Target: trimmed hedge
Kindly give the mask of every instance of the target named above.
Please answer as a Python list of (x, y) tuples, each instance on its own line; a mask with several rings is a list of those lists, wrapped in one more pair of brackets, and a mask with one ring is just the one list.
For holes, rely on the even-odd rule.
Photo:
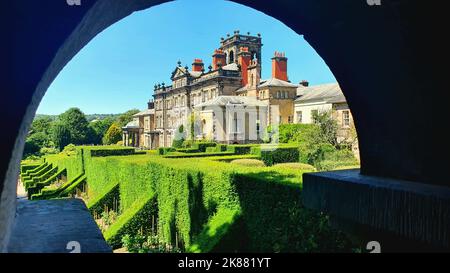
[(28, 171), (29, 171), (33, 170), (42, 165), (43, 164), (27, 164), (25, 165), (21, 165), (20, 169), (20, 173), (23, 174), (24, 174)]
[(72, 183), (58, 195), (61, 197), (67, 197), (70, 195), (74, 194), (76, 190), (77, 189), (82, 185), (87, 182), (87, 177), (84, 175), (82, 175), (82, 176)]
[[(45, 187), (51, 185), (59, 177), (63, 175), (66, 175), (67, 173), (66, 169), (62, 169), (56, 172), (44, 181), (42, 182), (38, 182), (31, 186), (29, 186), (27, 190), (28, 196), (32, 201), (33, 199), (33, 195), (38, 194), (40, 194), (41, 190)], [(58, 167), (56, 167), (54, 169), (58, 170)]]
[(94, 149), (90, 149), (89, 148), (91, 157), (96, 157), (115, 156), (122, 156), (131, 155), (135, 153), (135, 149), (133, 148), (124, 147), (120, 148), (114, 148), (116, 149), (111, 148), (99, 149), (101, 148)]
[(73, 179), (69, 180), (60, 187), (55, 189), (49, 189), (43, 188), (39, 194), (34, 194), (32, 197), (33, 200), (40, 200), (56, 198), (61, 197), (66, 197), (61, 195), (62, 192), (74, 183), (78, 181), (84, 174), (85, 173), (81, 173), (81, 174)]
[[(121, 246), (121, 236), (148, 232), (150, 219), (157, 218), (157, 230), (159, 239), (163, 243), (174, 244), (176, 237), (184, 250), (192, 252), (228, 251), (270, 252), (344, 251), (351, 251), (348, 243), (340, 234), (333, 231), (327, 225), (327, 218), (304, 208), (301, 203), (301, 190), (302, 170), (267, 167), (247, 167), (209, 160), (214, 157), (185, 160), (148, 155), (92, 157), (87, 153), (81, 155), (89, 190), (89, 200), (102, 200), (118, 183), (121, 213), (104, 234), (106, 240), (114, 247)], [(223, 158), (232, 156), (225, 153), (218, 153)], [(258, 157), (254, 155), (236, 155), (242, 157)]]
[(274, 150), (264, 150), (266, 149), (261, 150), (261, 159), (267, 166), (271, 166), (278, 163), (297, 162), (299, 161), (299, 151), (297, 147), (279, 147), (281, 148), (277, 148)]
[(200, 151), (201, 152), (205, 152), (206, 150), (206, 148), (211, 147), (216, 147), (216, 143), (212, 142), (197, 142), (192, 145), (192, 148), (194, 148)]
[(175, 150), (178, 152), (185, 153), (198, 153), (201, 151), (197, 148), (180, 148)]
[(168, 158), (185, 158), (204, 157), (219, 156), (234, 155), (234, 153), (230, 152), (218, 152), (220, 153), (214, 152), (216, 153), (200, 153), (182, 154), (172, 154), (166, 155), (163, 157)]
[(227, 150), (228, 152), (232, 152), (235, 154), (250, 154), (251, 148), (259, 146), (259, 144), (247, 144), (241, 145), (238, 144), (234, 145), (227, 145)]
[(95, 214), (99, 215), (104, 211), (105, 207), (109, 208), (109, 209), (113, 208), (117, 205), (120, 205), (120, 190), (119, 183), (118, 183), (114, 185), (111, 189), (107, 190), (107, 193), (103, 195), (99, 195), (98, 198), (93, 201), (89, 201), (88, 208), (91, 213), (91, 214), (96, 215)]
[(170, 152), (175, 152), (176, 150), (175, 148), (171, 147), (161, 147), (159, 148), (158, 149), (158, 154), (161, 155), (165, 155), (169, 153)]
[(118, 217), (117, 221), (112, 224), (104, 234), (105, 239), (109, 245), (113, 248), (118, 248), (122, 246), (122, 237), (126, 235), (137, 234), (141, 232), (146, 233), (151, 232), (152, 222), (152, 217), (156, 216), (158, 212), (157, 211), (156, 199), (153, 197), (147, 197), (141, 199), (136, 202), (125, 212)]

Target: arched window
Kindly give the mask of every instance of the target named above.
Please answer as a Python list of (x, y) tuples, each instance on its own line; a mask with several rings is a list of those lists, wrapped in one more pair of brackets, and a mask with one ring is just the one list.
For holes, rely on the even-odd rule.
[(230, 64), (234, 62), (234, 54), (233, 50), (230, 50), (229, 55), (229, 59), (228, 64)]

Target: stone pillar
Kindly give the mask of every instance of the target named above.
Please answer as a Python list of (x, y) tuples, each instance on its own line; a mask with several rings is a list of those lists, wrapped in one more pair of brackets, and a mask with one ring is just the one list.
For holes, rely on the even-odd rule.
[(125, 146), (126, 146), (125, 141), (125, 132), (123, 132), (122, 137), (122, 145)]
[(127, 131), (125, 134), (125, 141), (124, 146), (128, 146), (129, 144), (129, 134)]

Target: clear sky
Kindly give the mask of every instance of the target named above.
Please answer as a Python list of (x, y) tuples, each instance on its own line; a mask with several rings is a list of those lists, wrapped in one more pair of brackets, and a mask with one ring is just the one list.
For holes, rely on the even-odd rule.
[(279, 21), (251, 8), (223, 0), (180, 0), (174, 2), (163, 4), (131, 15), (111, 26), (98, 35), (73, 58), (58, 76), (49, 88), (38, 109), (37, 114), (59, 114), (71, 107), (77, 107), (87, 114), (121, 113), (133, 108), (146, 109), (146, 103), (151, 97), (155, 83), (164, 82), (169, 86), (171, 73), (179, 60), (190, 67), (194, 58), (202, 58), (206, 67), (211, 63), (213, 50), (220, 46), (220, 38), (238, 29), (242, 35), (249, 32), (253, 35), (261, 33), (263, 45), (262, 50), (262, 79), (269, 78), (271, 74), (271, 59), (275, 50), (284, 52), (288, 58), (288, 77), (294, 84), (304, 79), (314, 85), (323, 83), (336, 82), (335, 78), (323, 60), (303, 38)]

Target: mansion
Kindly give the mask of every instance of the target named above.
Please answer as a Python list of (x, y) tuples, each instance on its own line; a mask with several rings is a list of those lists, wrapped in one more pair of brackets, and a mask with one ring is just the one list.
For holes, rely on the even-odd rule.
[(172, 85), (158, 84), (154, 86), (153, 99), (149, 101), (147, 109), (135, 115), (133, 120), (123, 128), (123, 145), (152, 149), (171, 146), (174, 139), (185, 139), (210, 140), (222, 143), (257, 143), (262, 141), (264, 130), (269, 125), (288, 123), (312, 123), (311, 111), (338, 109), (341, 116), (338, 120), (343, 137), (353, 121), (344, 97), (337, 84), (314, 86), (310, 86), (305, 80), (295, 85), (288, 80), (287, 59), (284, 53), (276, 52), (272, 58), (272, 71), (270, 79), (261, 79), (261, 36), (242, 35), (236, 30), (233, 35), (227, 35), (227, 38), (221, 38), (220, 47), (212, 53), (212, 64), (205, 69), (202, 59), (194, 59), (190, 70), (188, 66), (182, 67), (180, 60), (171, 75)]

